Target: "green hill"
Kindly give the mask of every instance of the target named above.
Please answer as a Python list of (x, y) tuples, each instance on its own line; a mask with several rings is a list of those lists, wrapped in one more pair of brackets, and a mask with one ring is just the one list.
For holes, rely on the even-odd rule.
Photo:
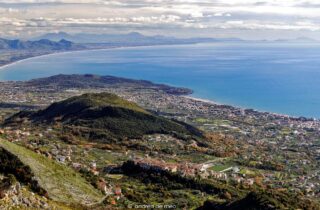
[(63, 101), (52, 104), (51, 106), (35, 115), (43, 119), (50, 120), (56, 117), (60, 117), (62, 116), (66, 118), (74, 116), (84, 111), (89, 109), (96, 110), (102, 107), (111, 107), (127, 109), (134, 111), (145, 113), (148, 113), (143, 109), (134, 103), (125, 100), (113, 94), (107, 93), (90, 93), (79, 96), (76, 96)]
[(92, 93), (74, 97), (64, 101), (55, 103), (43, 110), (36, 112), (21, 112), (15, 115), (6, 121), (6, 124), (20, 123), (27, 120), (34, 125), (62, 125), (63, 129), (70, 129), (77, 132), (80, 135), (84, 136), (90, 140), (97, 140), (105, 142), (112, 140), (131, 139), (140, 138), (144, 135), (158, 133), (171, 134), (183, 139), (195, 138), (202, 137), (202, 133), (195, 128), (189, 125), (154, 115), (145, 110), (134, 103), (125, 100), (113, 94), (105, 93)]

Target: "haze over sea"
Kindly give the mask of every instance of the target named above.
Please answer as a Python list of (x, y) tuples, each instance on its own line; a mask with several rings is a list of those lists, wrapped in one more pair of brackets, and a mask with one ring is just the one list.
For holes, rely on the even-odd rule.
[(220, 103), (241, 107), (273, 112), (295, 116), (303, 116), (320, 118), (320, 45), (313, 44), (245, 43), (221, 44), (204, 44), (177, 46), (162, 46), (127, 48), (93, 51), (86, 51), (52, 55), (30, 59), (11, 65), (0, 70), (0, 80), (26, 80), (60, 74), (94, 74), (119, 76), (129, 78), (149, 80), (155, 82), (190, 88), (194, 90), (194, 97), (208, 99)]

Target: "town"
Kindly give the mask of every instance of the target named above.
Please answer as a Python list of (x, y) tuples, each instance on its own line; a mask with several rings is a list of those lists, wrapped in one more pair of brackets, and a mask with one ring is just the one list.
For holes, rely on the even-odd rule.
[[(158, 87), (152, 84), (148, 86), (135, 81), (120, 81), (116, 83), (106, 83), (97, 87), (92, 85), (93, 81), (99, 80), (98, 76), (84, 76), (87, 82), (81, 85), (72, 83), (76, 81), (68, 77), (69, 84), (65, 82), (64, 75), (59, 75), (67, 86), (63, 86), (50, 82), (29, 81), (25, 82), (0, 82), (1, 101), (0, 108), (2, 121), (11, 115), (21, 110), (33, 110), (43, 108), (54, 102), (85, 93), (90, 92), (110, 92), (130, 101), (135, 102), (149, 111), (168, 118), (172, 118), (196, 126), (205, 132), (212, 147), (204, 151), (194, 142), (184, 142), (172, 136), (163, 134), (148, 135), (144, 137), (143, 141), (132, 141), (131, 145), (126, 145), (127, 149), (102, 149), (91, 143), (72, 145), (68, 144), (68, 137), (64, 137), (50, 128), (46, 130), (39, 128), (30, 129), (25, 127), (18, 130), (8, 127), (0, 129), (0, 135), (5, 136), (8, 140), (24, 146), (29, 149), (83, 173), (88, 172), (101, 178), (96, 181), (97, 187), (107, 195), (112, 195), (110, 202), (114, 203), (121, 202), (121, 184), (113, 180), (119, 180), (123, 175), (116, 173), (124, 162), (130, 160), (144, 168), (153, 168), (179, 174), (184, 177), (190, 177), (215, 180), (245, 189), (256, 188), (283, 190), (290, 189), (290, 192), (303, 196), (307, 199), (318, 200), (320, 196), (320, 173), (319, 169), (320, 147), (320, 121), (316, 119), (300, 118), (248, 109), (243, 109), (189, 97), (182, 93), (178, 87), (177, 92), (172, 94), (173, 89), (168, 93), (167, 89)], [(186, 153), (184, 148), (189, 148), (197, 153)]]

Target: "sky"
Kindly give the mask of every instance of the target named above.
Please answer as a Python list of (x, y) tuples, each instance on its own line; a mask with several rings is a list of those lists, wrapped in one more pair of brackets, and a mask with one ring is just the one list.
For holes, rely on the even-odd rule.
[(290, 39), (300, 37), (308, 37), (316, 39), (320, 36), (320, 0), (0, 0), (0, 37), (13, 37), (25, 38), (37, 36), (44, 33), (64, 31), (70, 33), (106, 33), (110, 34), (121, 33), (138, 32), (148, 35), (164, 35), (180, 37), (234, 37), (246, 39)]

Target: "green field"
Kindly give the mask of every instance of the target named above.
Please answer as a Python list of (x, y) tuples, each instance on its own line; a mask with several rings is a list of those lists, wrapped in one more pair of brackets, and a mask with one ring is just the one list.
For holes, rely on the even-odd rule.
[(216, 165), (211, 167), (208, 169), (215, 171), (215, 172), (219, 172), (231, 167), (230, 165)]

